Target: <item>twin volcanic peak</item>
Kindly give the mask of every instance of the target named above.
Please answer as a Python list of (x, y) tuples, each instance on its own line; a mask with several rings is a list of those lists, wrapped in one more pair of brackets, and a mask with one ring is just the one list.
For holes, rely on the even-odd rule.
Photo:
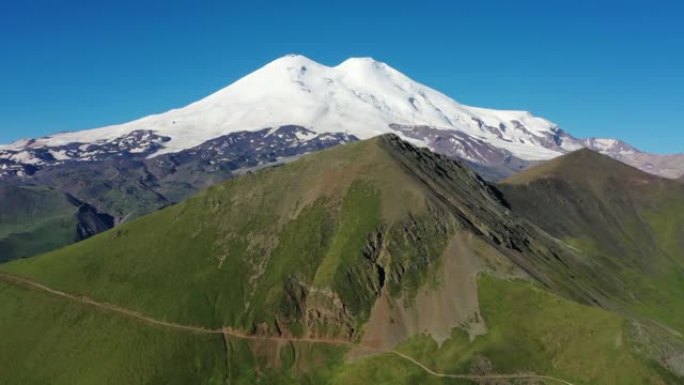
[(137, 130), (151, 130), (171, 138), (162, 152), (174, 152), (198, 145), (212, 138), (241, 130), (256, 130), (268, 127), (294, 124), (312, 128), (321, 132), (347, 132), (363, 139), (390, 132), (389, 124), (405, 126), (424, 126), (447, 129), (457, 129), (473, 135), (492, 134), (481, 127), (489, 126), (499, 130), (502, 123), (509, 127), (501, 132), (501, 138), (513, 142), (508, 146), (527, 158), (547, 158), (557, 154), (541, 149), (529, 150), (520, 142), (533, 134), (545, 135), (552, 132), (554, 124), (523, 111), (500, 111), (470, 108), (462, 105), (442, 94), (412, 80), (385, 64), (369, 58), (351, 58), (334, 67), (325, 66), (302, 56), (290, 55), (278, 59), (211, 95), (186, 107), (147, 117), (126, 124), (85, 131), (56, 135), (30, 143), (34, 145), (62, 145), (79, 141), (88, 142), (113, 139)]
[[(359, 139), (365, 139), (385, 133), (394, 133), (418, 146), (423, 146), (448, 156), (461, 158), (481, 165), (506, 168), (509, 174), (534, 162), (549, 159), (583, 147), (591, 148), (637, 166), (649, 165), (649, 172), (660, 173), (659, 161), (618, 140), (608, 139), (577, 139), (560, 129), (556, 124), (525, 111), (503, 111), (466, 106), (433, 89), (414, 81), (388, 65), (370, 58), (351, 58), (335, 66), (326, 66), (299, 55), (288, 55), (274, 61), (207, 97), (184, 107), (149, 116), (127, 123), (89, 130), (51, 135), (41, 138), (21, 141), (0, 148), (0, 174), (30, 174), (43, 167), (77, 161), (92, 161), (117, 156), (148, 158), (193, 148), (215, 138), (243, 131), (257, 131), (291, 125), (301, 126), (316, 134), (341, 134)], [(668, 161), (668, 176), (677, 177), (680, 167), (670, 167), (672, 161)]]

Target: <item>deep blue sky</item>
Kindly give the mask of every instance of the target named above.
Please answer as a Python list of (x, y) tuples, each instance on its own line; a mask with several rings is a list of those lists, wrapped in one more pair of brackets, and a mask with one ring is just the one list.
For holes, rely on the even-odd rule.
[(576, 136), (618, 136), (643, 149), (663, 153), (684, 151), (684, 51), (684, 6), (675, 1), (586, 0), (502, 1), (337, 1), (333, 2), (315, 1), (123, 1), (9, 0), (0, 2), (0, 144), (19, 138), (117, 123), (187, 104), (208, 94), (286, 53), (299, 53), (331, 66), (351, 56), (372, 56), (466, 104), (492, 108), (525, 109), (556, 122)]

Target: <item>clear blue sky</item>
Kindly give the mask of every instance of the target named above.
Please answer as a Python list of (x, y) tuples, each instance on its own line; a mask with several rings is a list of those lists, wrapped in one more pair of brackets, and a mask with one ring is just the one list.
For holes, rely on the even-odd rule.
[(0, 144), (20, 138), (118, 123), (187, 104), (214, 91), (274, 59), (288, 53), (299, 53), (331, 66), (350, 56), (372, 56), (466, 104), (505, 109), (525, 109), (556, 122), (574, 135), (620, 137), (645, 150), (663, 153), (684, 151), (684, 71), (684, 6), (677, 1), (583, 0), (510, 1), (286, 1), (120, 1), (12, 0), (0, 2)]

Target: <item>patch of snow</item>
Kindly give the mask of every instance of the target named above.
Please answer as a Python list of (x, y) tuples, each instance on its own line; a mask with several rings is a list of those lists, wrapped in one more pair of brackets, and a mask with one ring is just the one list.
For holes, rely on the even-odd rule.
[(295, 134), (297, 138), (298, 139), (304, 141), (309, 140), (317, 136), (316, 135), (314, 132), (305, 132), (297, 131)]
[(600, 139), (596, 138), (598, 139), (592, 139), (591, 142), (594, 148), (595, 148), (601, 151), (606, 151), (611, 149), (617, 144), (618, 144), (617, 140), (613, 139)]
[(58, 161), (63, 160), (68, 160), (73, 158), (66, 152), (68, 151), (61, 150), (59, 151), (50, 151), (50, 153), (53, 157), (54, 159)]
[(27, 164), (32, 165), (39, 165), (43, 163), (41, 159), (36, 157), (29, 151), (21, 151), (16, 153), (9, 156), (9, 159), (17, 163)]

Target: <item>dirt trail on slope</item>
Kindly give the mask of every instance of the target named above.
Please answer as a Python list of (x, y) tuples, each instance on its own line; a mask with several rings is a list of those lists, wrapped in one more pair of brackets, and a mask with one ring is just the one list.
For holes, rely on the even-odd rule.
[(350, 341), (319, 338), (297, 337), (264, 336), (248, 334), (242, 331), (227, 327), (213, 329), (200, 326), (187, 325), (156, 319), (142, 314), (136, 311), (118, 306), (113, 304), (96, 301), (86, 296), (70, 294), (62, 291), (51, 288), (31, 280), (24, 278), (0, 272), (0, 280), (12, 284), (39, 290), (80, 303), (92, 306), (105, 311), (117, 313), (127, 317), (139, 320), (149, 324), (190, 332), (204, 334), (221, 334), (237, 338), (251, 340), (259, 340), (289, 342), (301, 342), (318, 343), (334, 345), (345, 345), (357, 348), (360, 346)]
[(538, 381), (540, 380), (545, 382), (549, 381), (566, 385), (574, 385), (574, 384), (554, 377), (534, 374), (535, 373), (523, 374), (494, 374), (478, 375), (456, 374), (440, 373), (434, 371), (413, 358), (395, 350), (387, 352), (387, 353), (396, 355), (410, 362), (419, 367), (426, 372), (436, 377), (458, 379), (477, 381), (497, 379), (506, 380), (531, 380)]
[(96, 301), (86, 296), (70, 294), (44, 285), (26, 278), (0, 272), (0, 281), (10, 284), (44, 292), (105, 311), (115, 313), (153, 325), (194, 333), (207, 334), (214, 334), (248, 340), (284, 342), (293, 342), (314, 343), (341, 346), (346, 346), (356, 349), (370, 350), (378, 353), (393, 354), (408, 361), (417, 366), (429, 374), (437, 377), (479, 381), (493, 379), (528, 380), (540, 380), (545, 382), (550, 381), (566, 385), (575, 385), (571, 383), (554, 377), (534, 374), (497, 374), (475, 375), (439, 373), (434, 371), (413, 358), (395, 350), (381, 349), (344, 340), (304, 337), (290, 337), (254, 335), (228, 327), (214, 329), (198, 326), (180, 324), (156, 319), (142, 314), (136, 311), (112, 304)]

